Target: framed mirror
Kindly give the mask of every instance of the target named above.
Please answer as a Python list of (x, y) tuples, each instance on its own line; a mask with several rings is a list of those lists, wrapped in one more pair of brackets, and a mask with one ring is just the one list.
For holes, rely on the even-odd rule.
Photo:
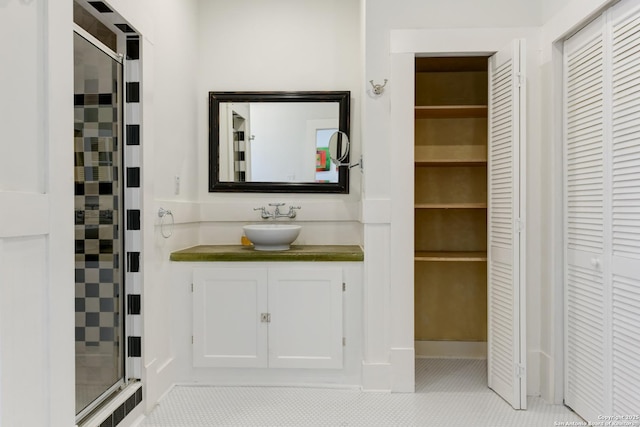
[(267, 192), (290, 193), (349, 193), (349, 167), (336, 165), (331, 161), (329, 150), (330, 137), (339, 130), (349, 136), (350, 116), (350, 91), (308, 91), (304, 92), (209, 92), (209, 192)]

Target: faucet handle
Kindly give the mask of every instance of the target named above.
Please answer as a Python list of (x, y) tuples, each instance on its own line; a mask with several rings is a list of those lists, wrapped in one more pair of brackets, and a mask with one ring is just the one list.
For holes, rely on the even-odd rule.
[(263, 219), (267, 219), (271, 217), (271, 215), (266, 209), (263, 205), (262, 207), (255, 208), (252, 210), (257, 211), (261, 211), (261, 218)]
[(289, 210), (288, 215), (290, 218), (295, 218), (296, 216), (296, 211), (295, 213), (296, 208), (298, 210), (302, 208), (299, 206), (290, 206)]

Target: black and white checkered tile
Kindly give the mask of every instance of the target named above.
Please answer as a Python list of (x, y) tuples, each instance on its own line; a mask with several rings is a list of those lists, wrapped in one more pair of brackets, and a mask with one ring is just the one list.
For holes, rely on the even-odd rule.
[(246, 182), (246, 160), (245, 158), (246, 148), (245, 131), (234, 131), (234, 181), (239, 182)]
[[(124, 139), (124, 145), (118, 139), (118, 94), (113, 90), (115, 85), (88, 81), (83, 88), (76, 88), (75, 109), (77, 127), (75, 137), (75, 188), (76, 206), (85, 206), (76, 210), (76, 320), (76, 345), (100, 346), (107, 342), (123, 344), (126, 350), (126, 379), (140, 379), (142, 374), (141, 271), (142, 236), (141, 231), (141, 172), (140, 132), (141, 116), (140, 65), (141, 37), (107, 2), (97, 1), (77, 0), (79, 4), (117, 35), (119, 50), (125, 50), (123, 81), (124, 101), (122, 119), (124, 127), (120, 133)], [(101, 422), (101, 426), (115, 426), (142, 401), (142, 388), (135, 395)], [(118, 336), (118, 313), (124, 305), (126, 339)], [(118, 253), (115, 237), (124, 238), (124, 254)], [(119, 295), (121, 278), (124, 278), (124, 295)]]
[(125, 78), (125, 136), (126, 140), (125, 153), (125, 203), (126, 209), (125, 222), (126, 268), (125, 279), (127, 294), (127, 317), (126, 321), (127, 347), (127, 357), (133, 358), (130, 364), (130, 377), (141, 378), (141, 334), (142, 330), (141, 315), (141, 300), (142, 288), (140, 267), (141, 263), (141, 244), (142, 240), (141, 225), (141, 205), (142, 201), (140, 127), (141, 121), (140, 98), (140, 39), (138, 35), (128, 35), (126, 41)]
[(101, 347), (106, 351), (111, 351), (120, 341), (119, 332), (119, 304), (121, 279), (120, 268), (120, 255), (118, 245), (120, 221), (120, 150), (118, 136), (118, 115), (117, 94), (112, 93), (115, 83), (112, 79), (112, 70), (107, 69), (103, 71), (91, 65), (87, 65), (84, 76), (76, 76), (78, 81), (84, 82), (81, 88), (77, 87), (74, 100), (75, 124), (74, 146), (75, 156), (74, 166), (75, 196), (76, 318), (76, 342), (88, 347)]

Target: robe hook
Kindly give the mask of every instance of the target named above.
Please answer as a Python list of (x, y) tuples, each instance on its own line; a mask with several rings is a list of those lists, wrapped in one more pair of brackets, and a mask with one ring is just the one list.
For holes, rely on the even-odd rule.
[(370, 84), (371, 84), (373, 89), (373, 93), (376, 95), (381, 95), (383, 92), (388, 80), (386, 79), (385, 78), (383, 84), (374, 84), (373, 80), (370, 80)]

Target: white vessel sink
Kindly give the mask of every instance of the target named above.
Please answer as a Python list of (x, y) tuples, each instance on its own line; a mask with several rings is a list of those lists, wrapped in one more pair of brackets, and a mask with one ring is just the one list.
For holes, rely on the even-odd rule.
[(242, 226), (247, 238), (253, 243), (255, 250), (268, 251), (273, 251), (288, 250), (291, 244), (298, 236), (302, 226), (289, 224), (257, 224)]

